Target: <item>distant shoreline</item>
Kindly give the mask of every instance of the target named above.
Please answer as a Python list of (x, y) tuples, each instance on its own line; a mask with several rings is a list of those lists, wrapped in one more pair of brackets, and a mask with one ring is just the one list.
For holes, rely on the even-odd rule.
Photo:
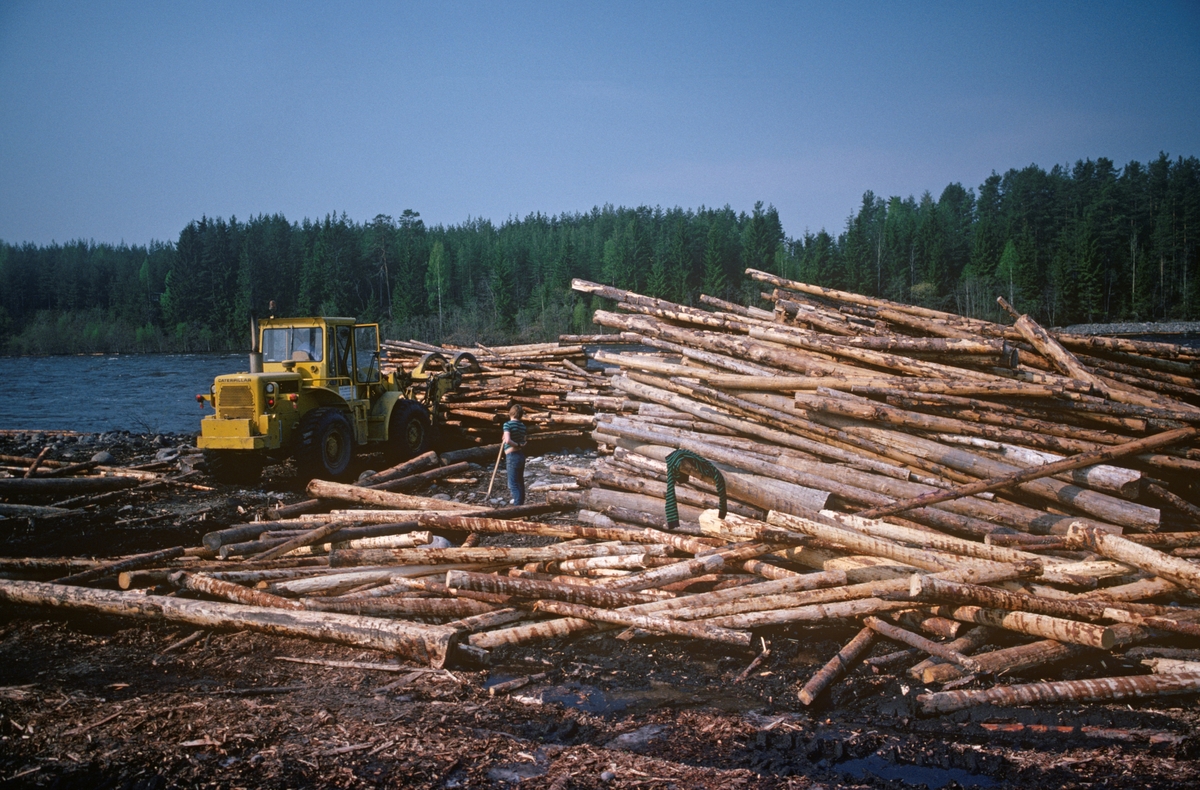
[(0, 358), (6, 359), (39, 358), (53, 358), (57, 357), (66, 358), (93, 357), (182, 356), (244, 356), (250, 352), (246, 351), (118, 351), (94, 352), (71, 352), (36, 354), (6, 354), (0, 353)]
[(1148, 335), (1162, 336), (1167, 335), (1200, 335), (1200, 322), (1168, 321), (1170, 322), (1130, 322), (1077, 324), (1064, 327), (1056, 327), (1051, 331), (1083, 335), (1109, 335), (1113, 336)]

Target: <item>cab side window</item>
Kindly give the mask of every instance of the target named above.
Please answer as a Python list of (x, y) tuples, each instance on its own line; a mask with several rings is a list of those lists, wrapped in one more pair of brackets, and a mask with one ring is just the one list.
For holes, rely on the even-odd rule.
[(374, 383), (379, 381), (381, 377), (379, 368), (378, 347), (378, 330), (377, 325), (355, 326), (355, 343), (356, 353), (355, 364), (357, 381), (361, 383)]

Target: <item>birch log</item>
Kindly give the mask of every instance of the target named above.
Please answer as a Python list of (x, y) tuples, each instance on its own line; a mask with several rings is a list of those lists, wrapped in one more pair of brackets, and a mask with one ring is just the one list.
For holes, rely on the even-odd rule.
[(55, 607), (146, 619), (163, 619), (210, 628), (247, 629), (286, 636), (328, 641), (387, 652), (440, 668), (458, 637), (458, 630), (444, 626), (424, 625), (394, 620), (339, 614), (249, 607), (235, 604), (146, 595), (135, 593), (100, 590), (34, 582), (0, 580), (0, 599), (15, 603)]
[(1088, 701), (1111, 701), (1145, 697), (1200, 693), (1200, 673), (1177, 673), (1175, 674), (1129, 676), (1002, 686), (976, 691), (949, 691), (919, 695), (917, 699), (921, 712), (927, 714), (945, 713), (984, 704), (1002, 705), (1006, 706)]

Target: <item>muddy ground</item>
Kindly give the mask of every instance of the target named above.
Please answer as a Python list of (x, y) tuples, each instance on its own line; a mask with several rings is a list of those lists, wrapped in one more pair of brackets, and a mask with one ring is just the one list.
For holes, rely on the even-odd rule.
[[(245, 632), (211, 632), (176, 648), (195, 628), (0, 604), (0, 784), (6, 787), (495, 787), (800, 788), (1015, 787), (1193, 788), (1200, 785), (1200, 721), (1194, 696), (1127, 704), (1084, 704), (1053, 708), (981, 708), (941, 717), (915, 716), (912, 699), (924, 689), (901, 672), (876, 674), (861, 666), (810, 709), (797, 702), (796, 690), (856, 632), (853, 627), (763, 631), (772, 652), (745, 680), (740, 680), (754, 653), (677, 639), (618, 640), (606, 634), (493, 650), (491, 666), (449, 666), (445, 671), (398, 663), (380, 653)], [(197, 543), (204, 532), (246, 519), (267, 506), (298, 499), (300, 486), (287, 465), (269, 468), (260, 488), (216, 486), (199, 470), (184, 479), (212, 490), (180, 487), (116, 497), (85, 518), (60, 521), (0, 520), (0, 556), (70, 555), (106, 556)], [(58, 443), (53, 456), (83, 461), (102, 448), (125, 464), (154, 462), (188, 447), (188, 437), (64, 437), (0, 434), (0, 454), (33, 456), (48, 443)], [(1059, 679), (1139, 671), (1135, 659), (1098, 655), (1093, 659), (1031, 671), (1019, 680)], [(569, 448), (530, 462), (529, 482), (546, 480), (548, 463), (587, 464), (589, 452)], [(482, 498), (491, 469), (479, 469), (466, 482), (428, 491), (466, 500)], [(507, 694), (489, 695), (490, 684), (546, 672), (546, 679)], [(342, 668), (283, 659), (365, 662), (386, 667)], [(885, 643), (874, 648), (875, 656), (897, 649)]]

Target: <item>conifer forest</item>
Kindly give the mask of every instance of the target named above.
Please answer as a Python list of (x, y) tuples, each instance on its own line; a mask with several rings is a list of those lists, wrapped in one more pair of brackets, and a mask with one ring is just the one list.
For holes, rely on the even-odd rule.
[(952, 182), (940, 194), (885, 198), (868, 191), (836, 235), (824, 230), (788, 235), (775, 208), (758, 203), (749, 214), (725, 208), (598, 207), (587, 213), (524, 216), (499, 223), (475, 218), (456, 225), (428, 225), (414, 209), (361, 221), (341, 214), (295, 221), (280, 215), (194, 219), (172, 241), (117, 245), (80, 240), (43, 246), (0, 242), (0, 354), (245, 350), (250, 316), (302, 314), (344, 315), (381, 323), (384, 337), (467, 344), (546, 341), (565, 333), (588, 333), (598, 298), (570, 291), (576, 277), (690, 304), (702, 293), (760, 306), (759, 285), (742, 276), (748, 266), (802, 281), (985, 318), (999, 319), (996, 295), (1051, 327), (1084, 322), (1200, 320), (1200, 159), (1163, 155), (1145, 164), (1133, 160), (1122, 168), (1104, 157), (1045, 169), (1036, 165), (992, 175), (975, 189)]

